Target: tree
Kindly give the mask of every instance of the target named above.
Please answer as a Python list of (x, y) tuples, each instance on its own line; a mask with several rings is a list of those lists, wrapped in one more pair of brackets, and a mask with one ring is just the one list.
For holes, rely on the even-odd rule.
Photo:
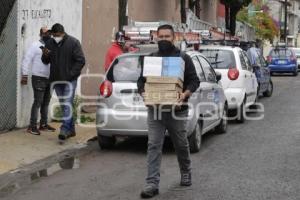
[[(256, 13), (256, 14), (252, 16), (248, 14), (248, 10), (244, 8), (238, 13), (237, 18), (238, 21), (244, 22), (248, 23), (254, 27), (256, 34), (256, 35), (259, 39), (273, 41), (274, 37), (278, 36), (279, 34), (279, 28), (277, 24), (274, 19), (270, 16), (268, 12)], [(268, 10), (262, 6), (256, 6), (255, 10)]]
[(230, 30), (231, 35), (235, 35), (236, 23), (236, 16), (239, 11), (240, 10), (245, 6), (249, 5), (251, 2), (251, 0), (221, 0), (221, 3), (225, 5), (225, 19), (226, 29)]

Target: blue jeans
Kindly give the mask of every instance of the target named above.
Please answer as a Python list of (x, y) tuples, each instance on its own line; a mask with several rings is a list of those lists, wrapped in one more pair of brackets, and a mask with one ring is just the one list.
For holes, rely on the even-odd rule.
[(77, 85), (77, 80), (72, 80), (74, 81), (69, 82), (69, 84), (65, 83), (55, 84), (54, 89), (58, 97), (61, 107), (63, 114), (62, 124), (60, 130), (61, 134), (63, 132), (69, 134), (74, 133), (75, 131), (75, 126), (72, 114), (73, 112), (73, 104), (75, 92)]

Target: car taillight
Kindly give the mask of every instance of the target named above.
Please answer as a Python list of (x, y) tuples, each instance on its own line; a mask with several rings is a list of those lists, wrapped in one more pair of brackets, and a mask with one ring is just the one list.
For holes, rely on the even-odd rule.
[(106, 80), (101, 84), (99, 90), (100, 88), (100, 95), (106, 98), (111, 96), (112, 92), (112, 83), (110, 81)]
[(271, 63), (272, 59), (272, 57), (271, 56), (267, 56), (267, 62), (270, 63)]
[(239, 71), (235, 68), (230, 68), (228, 72), (228, 78), (231, 80), (237, 80), (239, 76)]

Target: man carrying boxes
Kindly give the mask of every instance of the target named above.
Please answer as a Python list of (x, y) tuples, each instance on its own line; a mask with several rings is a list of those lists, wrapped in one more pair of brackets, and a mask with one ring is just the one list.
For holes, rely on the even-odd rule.
[[(138, 88), (139, 92), (144, 98), (145, 105), (148, 105), (148, 141), (147, 162), (148, 172), (145, 186), (141, 193), (141, 198), (149, 198), (153, 197), (159, 193), (160, 169), (165, 132), (167, 130), (172, 140), (177, 156), (179, 164), (181, 176), (180, 186), (188, 186), (192, 185), (191, 174), (191, 164), (188, 139), (187, 138), (187, 127), (188, 107), (187, 102), (192, 93), (196, 91), (199, 86), (200, 82), (191, 58), (186, 54), (182, 52), (174, 46), (174, 42), (175, 36), (173, 27), (170, 25), (163, 25), (158, 28), (158, 45), (159, 51), (154, 53), (149, 57), (144, 57), (144, 64), (143, 73), (138, 81)], [(159, 113), (161, 106), (166, 106), (171, 109), (166, 112)]]

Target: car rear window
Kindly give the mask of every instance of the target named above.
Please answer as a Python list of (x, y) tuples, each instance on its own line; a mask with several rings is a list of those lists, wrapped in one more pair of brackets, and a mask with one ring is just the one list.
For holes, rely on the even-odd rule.
[(292, 54), (291, 50), (287, 49), (273, 49), (270, 54), (272, 57), (290, 57)]
[(205, 56), (210, 62), (213, 68), (218, 69), (228, 69), (236, 66), (235, 58), (233, 52), (229, 50), (210, 49), (201, 49), (200, 52), (205, 55)]
[(138, 79), (141, 73), (141, 56), (129, 56), (127, 57), (121, 57), (116, 59), (110, 69), (107, 76), (108, 76), (108, 79), (113, 81), (116, 82), (137, 82)]

